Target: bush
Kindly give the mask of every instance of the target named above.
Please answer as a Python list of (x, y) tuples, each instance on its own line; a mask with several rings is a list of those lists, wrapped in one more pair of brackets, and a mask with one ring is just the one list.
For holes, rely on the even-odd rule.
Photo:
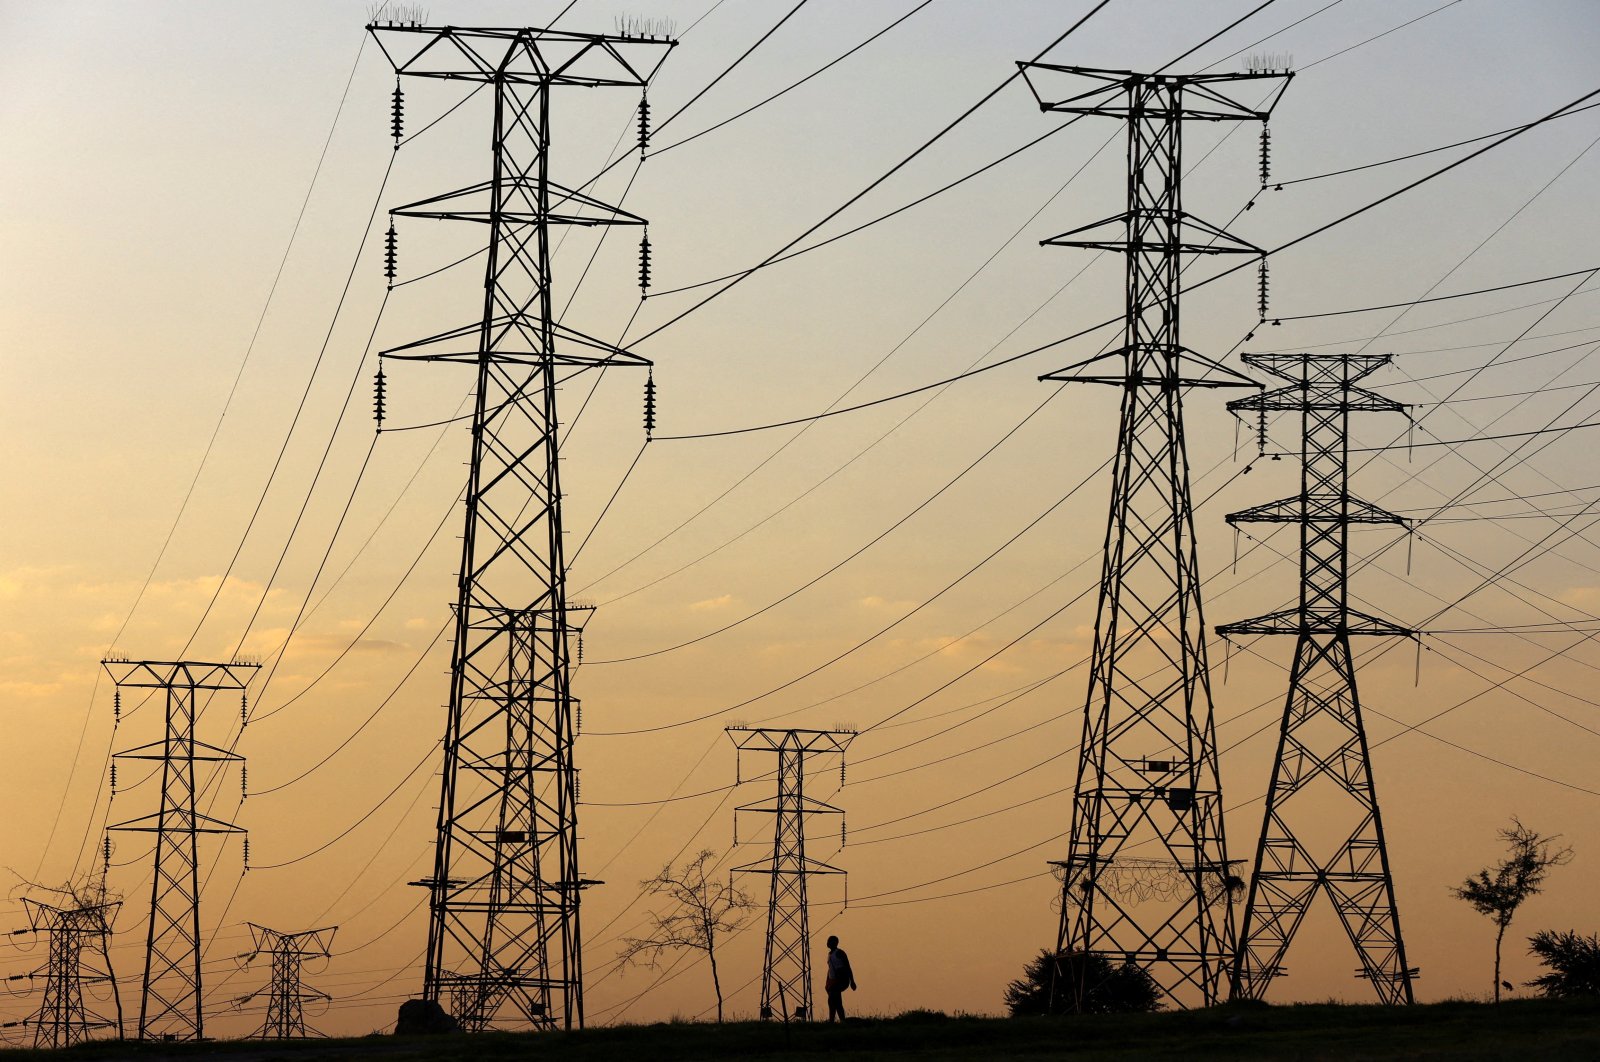
[(1600, 995), (1600, 935), (1592, 934), (1586, 937), (1575, 931), (1558, 932), (1542, 931), (1529, 939), (1530, 950), (1550, 972), (1529, 982), (1525, 986), (1539, 989), (1545, 996), (1555, 998), (1593, 996)]
[(1008, 985), (1003, 996), (1011, 1016), (1084, 1013), (1135, 1013), (1152, 1012), (1160, 1009), (1162, 992), (1146, 970), (1132, 963), (1114, 964), (1102, 954), (1041, 951), (1025, 968), (1023, 978)]

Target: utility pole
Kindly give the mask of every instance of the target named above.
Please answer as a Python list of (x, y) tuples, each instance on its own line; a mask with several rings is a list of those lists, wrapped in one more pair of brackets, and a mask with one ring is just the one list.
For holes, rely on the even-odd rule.
[(810, 1020), (813, 1014), (807, 881), (811, 876), (846, 872), (806, 855), (806, 819), (815, 814), (841, 815), (841, 845), (844, 837), (843, 810), (805, 794), (806, 758), (822, 754), (839, 754), (841, 786), (844, 778), (844, 754), (856, 732), (843, 730), (766, 729), (737, 726), (725, 728), (738, 751), (770, 752), (777, 754), (777, 792), (771, 804), (750, 804), (735, 808), (735, 844), (739, 812), (758, 812), (775, 817), (771, 858), (734, 868), (732, 872), (769, 875), (770, 886), (759, 1017)]
[(1259, 415), (1263, 448), (1268, 413), (1298, 412), (1302, 424), (1300, 494), (1228, 515), (1228, 523), (1294, 523), (1300, 530), (1299, 606), (1216, 628), (1220, 635), (1294, 635), (1296, 646), (1274, 765), (1231, 980), (1233, 998), (1263, 999), (1273, 979), (1284, 974), (1283, 959), (1317, 893), (1326, 892), (1362, 964), (1356, 975), (1370, 981), (1383, 1004), (1412, 1004), (1414, 970), (1407, 963), (1357, 685), (1350, 636), (1415, 636), (1415, 632), (1348, 607), (1349, 532), (1351, 524), (1405, 525), (1405, 519), (1349, 494), (1349, 419), (1351, 412), (1404, 412), (1403, 405), (1355, 384), (1392, 360), (1389, 355), (1265, 354), (1245, 354), (1242, 360), (1286, 381), (1289, 385), (1228, 403), (1231, 411)]
[(153, 878), (141, 994), (138, 1038), (142, 1040), (203, 1040), (204, 1032), (198, 836), (202, 834), (243, 834), (245, 830), (197, 811), (196, 763), (241, 763), (243, 757), (195, 739), (200, 692), (210, 695), (226, 690), (243, 692), (257, 664), (248, 662), (140, 661), (112, 658), (102, 662), (118, 691), (129, 688), (160, 690), (165, 694), (165, 732), (162, 740), (116, 753), (116, 760), (147, 760), (159, 763), (161, 804), (159, 812), (108, 826), (108, 830), (155, 834)]
[[(1256, 386), (1253, 382), (1180, 344), (1180, 275), (1186, 257), (1199, 254), (1262, 254), (1254, 247), (1186, 213), (1181, 203), (1182, 129), (1185, 120), (1266, 120), (1288, 81), (1285, 72), (1172, 76), (1023, 62), (1020, 66), (1043, 111), (1120, 118), (1128, 129), (1128, 209), (1123, 213), (1047, 240), (1043, 244), (1120, 252), (1125, 256), (1126, 320), (1121, 347), (1040, 378), (1049, 381), (1100, 383), (1121, 389), (1121, 415), (1067, 858), (1055, 863), (1063, 882), (1057, 950), (1095, 954), (1143, 968), (1178, 1007), (1217, 1002), (1233, 946), (1231, 894), (1235, 879), (1226, 849), (1183, 418), (1183, 395), (1189, 388)], [(1260, 105), (1238, 102), (1229, 93), (1259, 85), (1269, 93)], [(1054, 988), (1071, 993), (1074, 1007), (1083, 1004), (1083, 984)], [(1064, 85), (1064, 92), (1046, 95), (1039, 82)]]
[(397, 149), (402, 128), (400, 76), (487, 85), (492, 117), (488, 179), (393, 210), (394, 216), (475, 222), (487, 228), (484, 293), (477, 317), (459, 326), (383, 352), (387, 359), (454, 363), (473, 367), (475, 389), (434, 865), (427, 879), (430, 918), (422, 995), (447, 1007), (462, 1029), (582, 1027), (584, 1010), (579, 898), (587, 885), (579, 861), (570, 640), (581, 630), (583, 611), (568, 603), (557, 412), (557, 387), (588, 369), (650, 365), (646, 360), (556, 320), (550, 235), (562, 225), (642, 225), (645, 220), (550, 179), (552, 91), (561, 86), (644, 88), (674, 42), (645, 35), (608, 36), (541, 29), (430, 27), (408, 22), (380, 22), (368, 27), (396, 71), (394, 130)]
[(252, 939), (252, 947), (245, 960), (246, 964), (264, 952), (271, 958), (271, 972), (266, 1017), (255, 1037), (265, 1039), (288, 1039), (305, 1038), (308, 1034), (303, 1012), (304, 1003), (331, 999), (326, 993), (306, 988), (302, 981), (303, 962), (309, 958), (325, 958), (331, 955), (331, 943), (338, 926), (288, 933), (247, 922)]
[[(32, 932), (47, 936), (48, 950), (43, 1000), (33, 1019), (35, 1049), (69, 1047), (90, 1039), (96, 1030), (114, 1028), (120, 1040), (122, 1033), (120, 999), (109, 955), (109, 938), (120, 901), (87, 903), (74, 896), (72, 906), (54, 906), (27, 897), (23, 900)], [(109, 985), (115, 1005), (115, 1017), (102, 1014), (85, 1001), (85, 986), (99, 987)]]

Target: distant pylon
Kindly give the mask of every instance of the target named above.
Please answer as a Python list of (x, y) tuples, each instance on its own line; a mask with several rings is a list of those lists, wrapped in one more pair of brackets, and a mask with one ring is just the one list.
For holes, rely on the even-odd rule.
[(726, 730), (738, 750), (777, 753), (776, 794), (772, 804), (748, 804), (735, 809), (735, 841), (738, 812), (759, 812), (775, 816), (771, 858), (734, 868), (732, 873), (755, 873), (771, 877), (759, 1013), (764, 1020), (775, 1015), (809, 1020), (813, 1017), (807, 881), (811, 876), (846, 872), (806, 855), (806, 819), (813, 814), (840, 814), (843, 840), (843, 810), (805, 794), (806, 760), (810, 755), (840, 754), (841, 784), (844, 775), (843, 756), (856, 732), (843, 730), (766, 729), (735, 726)]
[(285, 1039), (304, 1038), (309, 1034), (304, 1018), (304, 1003), (331, 999), (326, 993), (306, 988), (302, 981), (302, 967), (306, 958), (328, 958), (337, 926), (289, 933), (246, 922), (252, 938), (252, 947), (246, 958), (246, 963), (264, 953), (270, 957), (271, 969), (266, 1018), (256, 1037), (266, 1039)]
[[(115, 1029), (119, 1039), (122, 1034), (120, 999), (109, 954), (109, 937), (120, 901), (92, 903), (76, 902), (71, 906), (55, 906), (24, 897), (30, 928), (49, 939), (44, 994), (40, 1007), (31, 1020), (34, 1027), (33, 1048), (65, 1048), (90, 1039), (97, 1029)], [(115, 1004), (115, 1016), (102, 1014), (85, 1000), (85, 986), (108, 986)]]
[[(1143, 968), (1177, 1006), (1217, 1002), (1233, 946), (1231, 895), (1236, 879), (1226, 850), (1183, 416), (1182, 396), (1189, 388), (1255, 386), (1252, 381), (1182, 346), (1179, 327), (1180, 270), (1186, 257), (1199, 254), (1260, 254), (1261, 250), (1191, 216), (1181, 206), (1183, 121), (1266, 120), (1287, 82), (1284, 72), (1171, 76), (1022, 62), (1021, 67), (1043, 111), (1121, 118), (1128, 129), (1128, 205), (1122, 214), (1045, 240), (1043, 244), (1115, 251), (1125, 255), (1126, 317), (1122, 346), (1041, 378), (1050, 381), (1102, 383), (1122, 390), (1120, 423), (1067, 857), (1055, 863), (1063, 880), (1057, 950), (1095, 954)], [(1224, 93), (1267, 81), (1267, 100), (1242, 104)], [(1061, 76), (1068, 87), (1063, 95), (1043, 95), (1036, 81)], [(1072, 993), (1071, 1006), (1082, 1006), (1085, 985), (1052, 988)]]
[(256, 663), (235, 662), (225, 663), (107, 660), (102, 663), (118, 688), (154, 688), (165, 692), (165, 733), (163, 739), (115, 754), (119, 760), (149, 760), (159, 763), (161, 804), (159, 812), (108, 826), (113, 831), (154, 833), (155, 837), (153, 878), (138, 1028), (138, 1039), (199, 1040), (204, 1038), (199, 862), (197, 844), (199, 834), (243, 834), (242, 828), (197, 812), (196, 762), (241, 762), (240, 756), (195, 739), (199, 691), (244, 690)]
[(1327, 893), (1362, 964), (1356, 975), (1371, 981), (1381, 1003), (1412, 1003), (1414, 970), (1407, 963), (1351, 652), (1350, 635), (1412, 636), (1415, 632), (1349, 608), (1347, 583), (1350, 524), (1406, 524), (1403, 518), (1349, 494), (1349, 413), (1404, 411), (1401, 404), (1355, 384), (1391, 359), (1386, 355), (1245, 354), (1242, 360), (1290, 382), (1288, 386), (1228, 403), (1231, 411), (1300, 413), (1302, 470), (1300, 495), (1230, 514), (1228, 523), (1274, 522), (1300, 525), (1300, 582), (1298, 607), (1216, 628), (1223, 637), (1253, 634), (1295, 635), (1297, 642), (1275, 760), (1231, 979), (1234, 998), (1260, 999), (1283, 970), (1283, 958), (1318, 892)]
[(484, 295), (472, 321), (383, 353), (386, 358), (457, 363), (475, 372), (471, 439), (434, 861), (430, 875), (415, 884), (428, 888), (429, 922), (422, 995), (447, 1007), (463, 1029), (582, 1027), (584, 1012), (579, 898), (588, 885), (579, 863), (571, 647), (585, 611), (568, 601), (557, 405), (558, 388), (586, 369), (650, 364), (644, 359), (558, 322), (551, 268), (552, 231), (562, 226), (643, 225), (644, 219), (551, 181), (552, 93), (559, 86), (621, 86), (642, 90), (673, 42), (637, 35), (608, 36), (542, 29), (434, 27), (392, 20), (367, 27), (399, 75), (488, 85), (492, 117), (488, 179), (393, 210), (395, 216), (475, 222), (486, 227)]

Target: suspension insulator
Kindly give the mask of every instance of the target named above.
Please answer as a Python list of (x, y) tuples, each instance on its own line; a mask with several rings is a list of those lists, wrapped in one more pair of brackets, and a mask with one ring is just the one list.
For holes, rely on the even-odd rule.
[(376, 423), (380, 432), (386, 413), (386, 377), (381, 365), (375, 376), (375, 387), (374, 410)]
[(397, 232), (392, 221), (385, 236), (384, 267), (384, 276), (389, 281), (391, 287), (397, 275)]
[(647, 441), (651, 439), (656, 425), (656, 391), (653, 379), (653, 366), (647, 373), (644, 401), (644, 428), (646, 433)]
[(581, 734), (583, 722), (583, 717), (582, 702), (579, 700), (576, 711), (576, 731)]
[(104, 866), (109, 869), (112, 850), (112, 845), (108, 835), (103, 838), (103, 858)]
[(1267, 421), (1267, 414), (1264, 407), (1258, 410), (1257, 440), (1258, 446), (1258, 455), (1264, 455), (1266, 450), (1268, 434)]
[(846, 819), (841, 815), (841, 830), (840, 841), (841, 847), (845, 846), (847, 842)]
[(121, 703), (120, 688), (114, 692), (114, 728), (120, 725), (121, 709)]
[(641, 158), (643, 158), (649, 143), (650, 129), (650, 110), (647, 97), (642, 95), (638, 111), (638, 142)]
[(574, 772), (574, 797), (575, 801), (581, 801), (581, 774), (578, 772)]
[(1268, 261), (1264, 256), (1259, 262), (1258, 277), (1258, 312), (1261, 320), (1266, 320), (1269, 304), (1268, 292), (1269, 286)]
[(577, 634), (577, 661), (580, 665), (583, 661), (584, 655), (584, 647), (583, 632), (580, 628)]
[(241, 732), (249, 722), (248, 697), (247, 693), (241, 692), (241, 709), (240, 713), (241, 719)]
[(1260, 145), (1260, 177), (1263, 187), (1268, 183), (1270, 176), (1270, 132), (1268, 126), (1264, 123), (1261, 130)]
[(396, 142), (396, 149), (403, 134), (403, 93), (398, 79), (392, 96), (391, 117), (392, 135)]
[(646, 232), (642, 235), (639, 252), (639, 280), (641, 292), (647, 292), (650, 286), (651, 278), (651, 245)]
[(840, 768), (840, 777), (839, 784), (841, 789), (845, 786), (846, 780), (846, 763), (841, 759)]
[(247, 765), (241, 763), (241, 802), (248, 797), (247, 770)]
[(247, 835), (243, 838), (243, 867), (246, 872), (250, 869), (250, 854), (249, 839)]
[(117, 765), (114, 761), (110, 767), (110, 787), (112, 795), (115, 795), (117, 791)]

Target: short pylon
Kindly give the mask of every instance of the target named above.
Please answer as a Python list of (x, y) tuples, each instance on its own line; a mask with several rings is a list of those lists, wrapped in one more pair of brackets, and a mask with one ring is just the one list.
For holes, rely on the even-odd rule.
[(1360, 523), (1405, 526), (1405, 519), (1349, 494), (1349, 413), (1404, 410), (1401, 404), (1355, 384), (1390, 360), (1388, 355), (1245, 354), (1244, 361), (1288, 381), (1288, 385), (1229, 403), (1235, 412), (1292, 412), (1302, 421), (1300, 494), (1228, 515), (1228, 523), (1267, 522), (1299, 524), (1301, 544), (1298, 606), (1216, 628), (1223, 637), (1258, 634), (1295, 635), (1297, 640), (1274, 766), (1230, 980), (1234, 998), (1261, 999), (1283, 970), (1283, 959), (1317, 894), (1326, 892), (1361, 963), (1357, 976), (1370, 981), (1381, 1003), (1412, 1003), (1415, 972), (1407, 962), (1357, 686), (1351, 635), (1410, 636), (1413, 632), (1348, 607), (1349, 526)]

